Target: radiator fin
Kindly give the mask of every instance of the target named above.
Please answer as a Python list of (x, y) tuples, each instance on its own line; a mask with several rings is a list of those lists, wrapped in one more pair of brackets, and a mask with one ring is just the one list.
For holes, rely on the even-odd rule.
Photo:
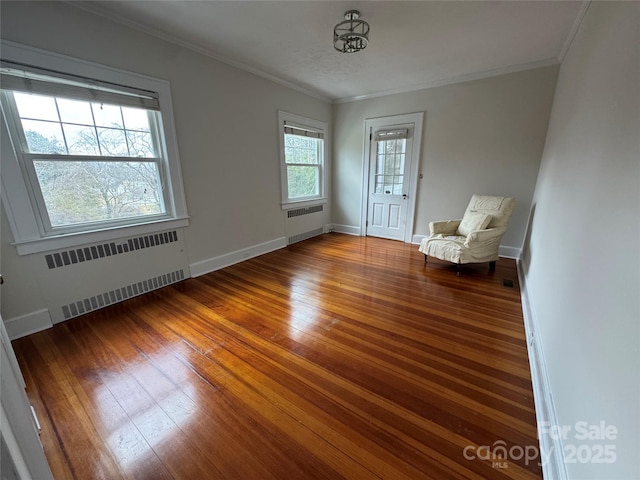
[(307, 232), (292, 236), (288, 237), (288, 245), (302, 241), (323, 234), (323, 228), (319, 228)]
[(127, 239), (123, 241), (104, 243), (45, 255), (46, 262), (49, 269), (58, 268), (115, 255), (131, 252), (133, 251), (157, 246), (178, 241), (177, 230), (169, 231), (137, 237)]
[(323, 205), (315, 205), (317, 206), (312, 206), (304, 208), (293, 209), (287, 211), (287, 217), (290, 218), (309, 214), (317, 212), (323, 212)]
[(62, 306), (62, 310), (65, 321), (66, 320), (98, 309), (163, 287), (184, 280), (184, 271), (181, 269), (176, 271), (171, 272), (106, 292)]

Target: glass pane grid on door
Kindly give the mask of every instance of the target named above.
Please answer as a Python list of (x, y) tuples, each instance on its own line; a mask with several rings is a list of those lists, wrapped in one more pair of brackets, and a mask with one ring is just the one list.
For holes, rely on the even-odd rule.
[(378, 141), (377, 146), (376, 162), (375, 185), (375, 193), (379, 194), (402, 195), (404, 184), (404, 166), (406, 154), (406, 139), (394, 139), (392, 140)]

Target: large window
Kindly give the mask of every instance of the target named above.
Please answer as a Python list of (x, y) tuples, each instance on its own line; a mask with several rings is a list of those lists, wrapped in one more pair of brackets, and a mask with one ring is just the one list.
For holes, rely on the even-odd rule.
[[(161, 92), (56, 71), (2, 59), (2, 109), (18, 169), (5, 168), (3, 148), (3, 176), (18, 173), (31, 208), (33, 224), (21, 229), (28, 220), (12, 214), (12, 225), (18, 246), (41, 242), (38, 247), (22, 247), (22, 253), (46, 250), (43, 241), (135, 226), (157, 224), (186, 217), (175, 141), (167, 142), (167, 136), (175, 136), (166, 121), (170, 112), (161, 101)], [(9, 208), (19, 202), (20, 190), (4, 182), (9, 198)], [(162, 85), (146, 79), (152, 88)], [(62, 244), (58, 241), (49, 248), (58, 248)], [(132, 80), (139, 84), (139, 77), (131, 76)], [(118, 71), (119, 78), (128, 76)]]
[(326, 151), (327, 124), (283, 112), (279, 112), (281, 139), (281, 166), (282, 188), (282, 203), (284, 208), (291, 206), (298, 206), (302, 203), (309, 202), (326, 201)]
[(121, 223), (153, 216), (165, 216), (166, 211), (162, 188), (162, 157), (159, 153), (157, 130), (157, 113), (151, 110), (77, 100), (55, 96), (3, 91), (3, 100), (14, 121), (14, 135), (19, 140), (20, 150), (46, 233), (70, 229), (95, 228), (95, 224), (104, 222)]

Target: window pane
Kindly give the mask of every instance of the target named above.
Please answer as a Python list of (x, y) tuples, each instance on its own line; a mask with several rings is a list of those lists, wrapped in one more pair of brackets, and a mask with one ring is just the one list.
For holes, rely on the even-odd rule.
[(305, 197), (315, 196), (319, 195), (319, 168), (315, 166), (287, 166), (288, 196), (291, 199)]
[(375, 180), (375, 193), (378, 194), (384, 193), (383, 192), (384, 185), (383, 184), (384, 180), (384, 176), (382, 175), (376, 175)]
[(63, 124), (64, 131), (70, 155), (88, 155), (95, 156), (99, 155), (99, 151), (95, 129), (92, 127), (87, 126)]
[(124, 107), (122, 107), (122, 112), (124, 119), (124, 125), (126, 129), (131, 130), (139, 130), (150, 131), (149, 120), (147, 111), (143, 109), (139, 109)]
[(293, 147), (285, 147), (285, 159), (286, 163), (299, 163), (298, 161), (299, 157), (298, 153), (298, 149), (297, 149)]
[(157, 157), (154, 146), (153, 140), (151, 134), (148, 132), (127, 130), (126, 132), (129, 149), (129, 156), (134, 157), (152, 158)]
[(402, 175), (404, 172), (404, 157), (406, 157), (402, 154), (399, 154), (395, 155), (395, 169), (394, 173), (397, 175)]
[(403, 176), (395, 176), (394, 178), (393, 193), (395, 195), (401, 195), (403, 192)]
[(98, 103), (93, 103), (92, 108), (96, 126), (119, 128), (124, 128), (121, 110), (119, 106), (105, 105)]
[(26, 139), (29, 152), (34, 153), (53, 154), (51, 153), (66, 154), (67, 152), (61, 127), (59, 123), (31, 120), (21, 120)]
[(320, 160), (321, 148), (323, 144), (323, 139), (319, 139), (288, 134), (285, 134), (285, 163), (297, 163), (312, 164), (316, 165), (320, 164)]
[(57, 101), (59, 111), (62, 122), (86, 125), (92, 125), (94, 123), (90, 105), (88, 102), (79, 101), (60, 98)]
[(89, 222), (93, 222), (144, 216), (165, 213), (162, 195), (160, 177), (157, 164), (150, 162), (55, 161), (35, 160), (34, 165), (52, 226), (57, 227)]
[(393, 192), (393, 176), (391, 175), (385, 175), (384, 178), (384, 193), (387, 194), (392, 194)]
[(18, 92), (14, 92), (14, 96), (20, 117), (25, 118), (45, 120), (59, 121), (58, 114), (54, 98), (46, 96), (29, 94)]
[(97, 128), (99, 144), (100, 146), (101, 155), (106, 156), (129, 156), (124, 130), (101, 128)]

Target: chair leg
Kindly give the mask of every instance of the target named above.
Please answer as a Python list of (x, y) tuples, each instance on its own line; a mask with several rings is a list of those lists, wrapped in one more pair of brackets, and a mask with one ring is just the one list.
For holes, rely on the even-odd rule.
[(496, 261), (490, 261), (489, 264), (489, 270), (490, 272), (494, 272), (496, 267)]
[(461, 266), (460, 264), (456, 264), (456, 276), (460, 277)]
[(427, 263), (427, 256), (428, 255), (424, 254), (424, 265), (428, 264)]

